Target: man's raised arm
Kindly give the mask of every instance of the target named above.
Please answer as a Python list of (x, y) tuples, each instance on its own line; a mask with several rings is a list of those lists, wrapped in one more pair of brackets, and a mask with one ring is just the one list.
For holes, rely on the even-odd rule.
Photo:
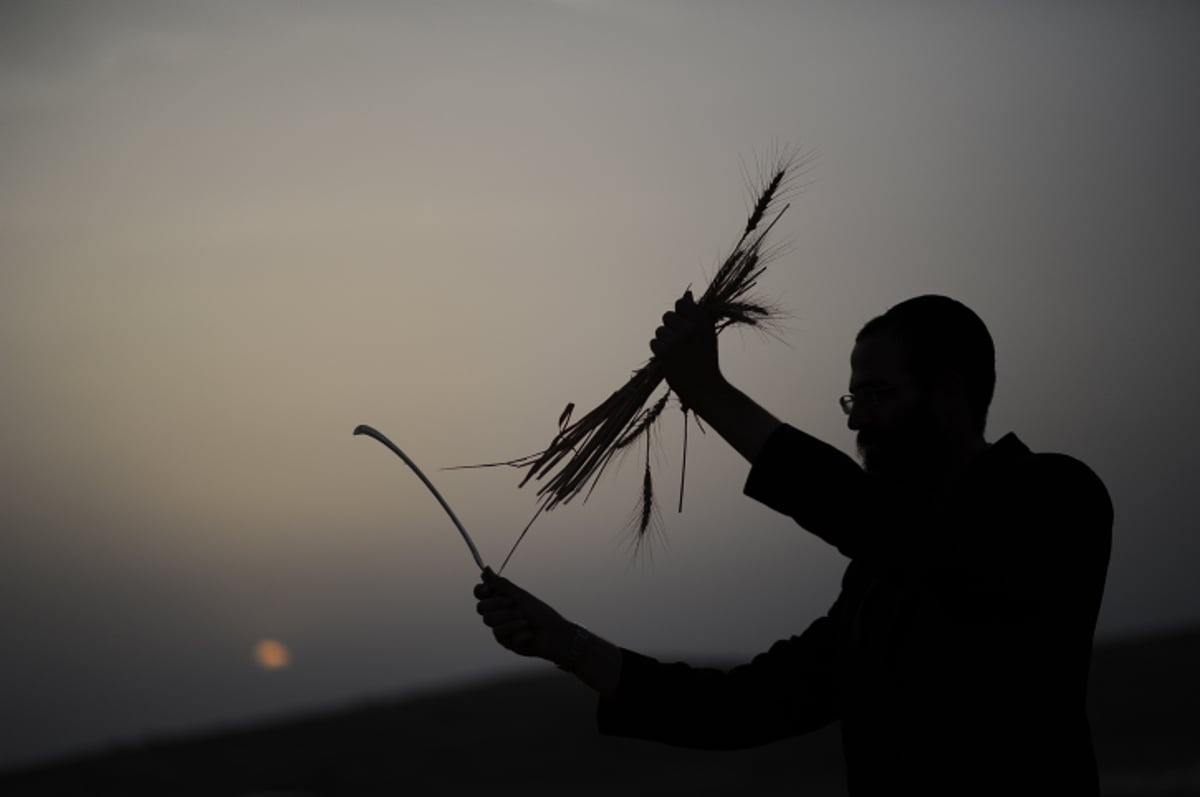
[(795, 520), (852, 559), (872, 547), (870, 514), (880, 503), (870, 497), (865, 473), (851, 458), (830, 445), (783, 423), (727, 381), (720, 372), (714, 320), (708, 311), (696, 304), (689, 290), (666, 315), (649, 346), (662, 363), (668, 384), (687, 408), (696, 412), (753, 466), (744, 493)]

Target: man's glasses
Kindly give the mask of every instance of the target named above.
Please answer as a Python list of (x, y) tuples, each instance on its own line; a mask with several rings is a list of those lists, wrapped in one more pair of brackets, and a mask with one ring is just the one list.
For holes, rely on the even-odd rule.
[(879, 396), (888, 393), (895, 389), (894, 387), (886, 387), (884, 388), (863, 391), (858, 394), (846, 394), (839, 397), (839, 404), (844, 414), (848, 416), (852, 413), (855, 406), (861, 404), (874, 408), (879, 405)]

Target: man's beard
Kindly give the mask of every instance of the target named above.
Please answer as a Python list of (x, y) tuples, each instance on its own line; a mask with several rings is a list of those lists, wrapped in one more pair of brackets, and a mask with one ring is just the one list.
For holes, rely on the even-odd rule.
[(913, 483), (927, 481), (944, 467), (948, 456), (948, 443), (930, 407), (921, 403), (889, 433), (882, 433), (866, 430), (860, 431), (857, 438), (857, 448), (864, 469), (869, 475), (897, 483)]

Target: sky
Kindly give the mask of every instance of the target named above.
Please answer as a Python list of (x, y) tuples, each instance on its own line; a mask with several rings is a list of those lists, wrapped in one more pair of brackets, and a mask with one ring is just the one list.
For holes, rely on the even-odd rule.
[[(795, 146), (816, 155), (773, 238), (787, 247), (759, 284), (788, 313), (778, 337), (729, 330), (720, 341), (725, 375), (782, 419), (854, 454), (836, 396), (846, 391), (853, 335), (865, 321), (911, 295), (940, 292), (965, 302), (987, 322), (996, 344), (998, 381), (986, 437), (1014, 432), (1033, 449), (1077, 456), (1106, 482), (1115, 506), (1113, 555), (1097, 635), (1102, 640), (1200, 624), (1200, 515), (1196, 508), (1200, 210), (1200, 7), (1188, 2), (707, 2), (684, 0), (449, 0), (445, 2), (76, 2), (0, 5), (0, 624), (0, 768), (81, 749), (332, 707), (541, 666), (499, 649), (474, 612), (475, 564), (438, 504), (396, 457), (351, 430), (365, 422), (385, 432), (431, 476), (494, 567), (537, 506), (516, 470), (441, 471), (442, 467), (512, 458), (544, 447), (566, 402), (590, 410), (644, 362), (658, 319), (687, 286), (702, 286), (740, 232), (749, 203), (743, 175), (777, 148)], [(504, 573), (603, 637), (654, 656), (745, 659), (821, 616), (835, 598), (846, 560), (819, 540), (741, 494), (748, 467), (714, 435), (690, 434), (684, 513), (674, 510), (683, 420), (676, 411), (664, 420), (655, 460), (665, 531), (635, 559), (625, 532), (641, 479), (636, 459), (613, 471), (588, 502), (564, 505), (540, 519)]]

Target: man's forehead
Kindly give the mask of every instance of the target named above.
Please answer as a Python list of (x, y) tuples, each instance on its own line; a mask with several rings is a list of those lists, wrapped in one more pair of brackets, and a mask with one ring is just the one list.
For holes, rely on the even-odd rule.
[(851, 381), (850, 386), (852, 391), (862, 386), (878, 384), (894, 384), (902, 380), (907, 373), (907, 351), (903, 343), (887, 336), (870, 336), (856, 343), (851, 354)]

